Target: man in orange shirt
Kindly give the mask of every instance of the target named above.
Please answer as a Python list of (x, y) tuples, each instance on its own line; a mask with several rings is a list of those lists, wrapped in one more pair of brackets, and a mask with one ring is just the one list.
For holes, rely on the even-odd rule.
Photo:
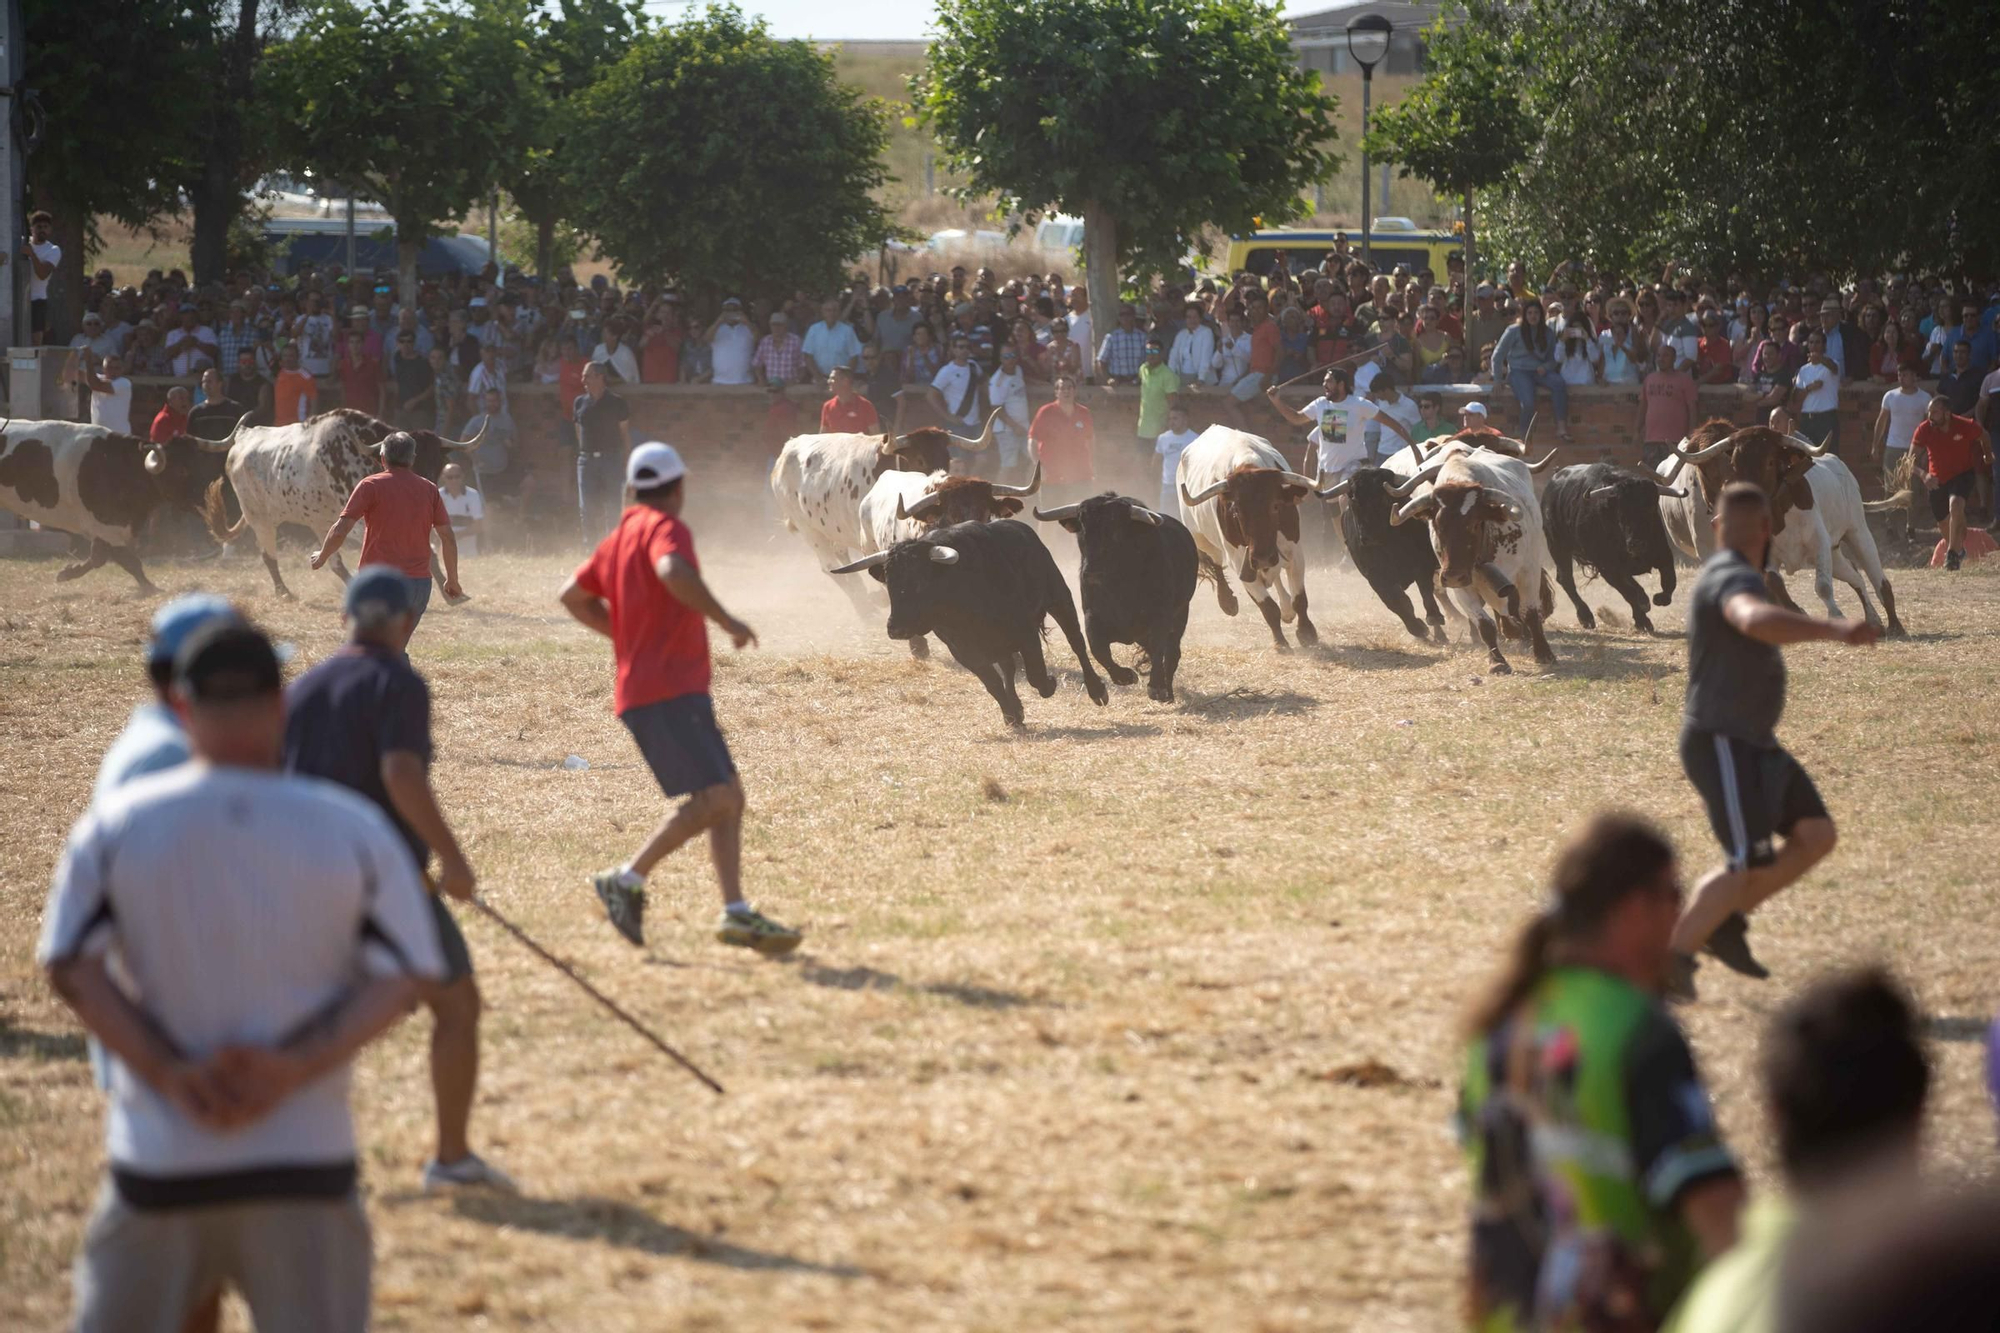
[(169, 389), (165, 402), (151, 424), (149, 438), (153, 443), (165, 444), (187, 433), (191, 408), (191, 396), (185, 387), (177, 385)]
[(873, 404), (856, 392), (854, 373), (849, 366), (836, 366), (828, 375), (826, 383), (830, 395), (821, 408), (819, 430), (823, 433), (874, 433), (879, 431), (879, 416)]
[(386, 565), (399, 570), (409, 582), (412, 634), (427, 607), (431, 590), (429, 534), (437, 531), (445, 576), (444, 595), (455, 601), (463, 597), (458, 577), (458, 552), (449, 517), (437, 486), (411, 470), (417, 441), (407, 432), (397, 431), (385, 438), (381, 446), (385, 469), (360, 480), (311, 562), (311, 569), (320, 570), (342, 544), (355, 525), (365, 520), (361, 566)]
[(1946, 399), (1941, 394), (1931, 399), (1925, 420), (1916, 427), (1911, 440), (1913, 464), (1921, 457), (1929, 484), (1930, 504), (1946, 546), (1946, 569), (1954, 571), (1960, 569), (1964, 556), (1968, 498), (1976, 493), (1978, 478), (1991, 473), (1992, 457), (1984, 434), (1973, 419), (1953, 414)]
[(280, 368), (273, 391), (273, 426), (293, 425), (313, 414), (317, 406), (318, 383), (315, 377), (301, 368), (299, 344), (296, 340), (286, 344), (280, 354)]
[(1251, 344), (1247, 372), (1231, 388), (1221, 403), (1232, 427), (1245, 430), (1250, 423), (1246, 420), (1243, 407), (1259, 399), (1266, 389), (1274, 386), (1281, 345), (1278, 322), (1270, 316), (1267, 296), (1262, 291), (1252, 290), (1245, 295), (1245, 317)]

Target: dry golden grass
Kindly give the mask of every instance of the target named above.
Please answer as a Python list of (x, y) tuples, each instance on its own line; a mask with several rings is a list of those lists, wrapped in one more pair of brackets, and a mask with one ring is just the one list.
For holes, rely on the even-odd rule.
[[(496, 905), (665, 1032), (730, 1088), (710, 1096), (487, 923), (462, 912), (489, 1005), (476, 1141), (525, 1183), (525, 1198), (423, 1199), (413, 1187), (431, 1140), (425, 1020), (410, 1021), (364, 1058), (355, 1096), (377, 1249), (377, 1326), (589, 1329), (1437, 1329), (1454, 1307), (1465, 1180), (1446, 1128), (1457, 1061), (1453, 1020), (1539, 892), (1553, 849), (1593, 808), (1616, 801), (1663, 820), (1698, 870), (1713, 851), (1674, 754), (1683, 654), (1678, 639), (1580, 632), (1560, 613), (1556, 667), (1491, 679), (1479, 655), (1414, 645), (1351, 575), (1314, 578), (1328, 648), (1280, 659), (1254, 614), (1226, 622), (1200, 593), (1176, 706), (1154, 705), (1135, 687), (1094, 709), (1070, 674), (1014, 736), (972, 678), (942, 659), (919, 665), (856, 618), (793, 538), (697, 511), (714, 585), (765, 636), (762, 649), (720, 660), (716, 696), (752, 798), (746, 874), (759, 905), (810, 932), (801, 953), (781, 964), (722, 949), (705, 934), (717, 904), (704, 857), (684, 852), (656, 877), (650, 949), (631, 950), (606, 925), (581, 876), (631, 850), (662, 804), (608, 708), (609, 655), (552, 603), (566, 560), (494, 557), (469, 567), (470, 607), (433, 611), (413, 647), (437, 697), (438, 783)], [(1818, 778), (1846, 839), (1825, 870), (1758, 918), (1757, 941), (1780, 978), (1758, 986), (1710, 967), (1689, 1024), (1732, 1140), (1769, 1181), (1752, 1064), (1763, 1019), (1802, 980), (1844, 961), (1887, 958), (1915, 988), (1941, 1040), (1929, 1159), (1942, 1172), (1989, 1160), (1994, 1134), (1972, 1034), (1993, 1008), (2000, 919), (1991, 891), (1999, 570), (1897, 575), (1915, 639), (1869, 652), (1797, 649), (1787, 738)], [(141, 690), (135, 659), (151, 607), (113, 570), (58, 588), (50, 561), (0, 563), (0, 907), (10, 924), (0, 942), (0, 1327), (54, 1329), (68, 1307), (67, 1270), (101, 1166), (100, 1110), (75, 1027), (31, 965), (46, 876), (103, 750)], [(292, 552), (300, 604), (277, 604), (253, 560), (158, 566), (164, 588), (222, 588), (313, 661), (337, 643), (337, 585)]]

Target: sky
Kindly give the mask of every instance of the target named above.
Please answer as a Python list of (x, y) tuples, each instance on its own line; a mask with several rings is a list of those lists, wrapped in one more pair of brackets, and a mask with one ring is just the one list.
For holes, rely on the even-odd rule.
[[(830, 4), (825, 0), (741, 0), (744, 12), (765, 16), (778, 38), (913, 40), (925, 37), (935, 6), (934, 0), (865, 0), (857, 4)], [(673, 18), (686, 7), (677, 0), (648, 0), (647, 9), (658, 17)], [(1325, 0), (1315, 3), (1297, 3), (1286, 6), (1290, 10), (1323, 8)]]

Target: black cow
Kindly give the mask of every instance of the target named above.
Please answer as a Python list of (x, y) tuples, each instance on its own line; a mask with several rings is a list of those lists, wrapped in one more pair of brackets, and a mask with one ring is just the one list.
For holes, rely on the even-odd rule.
[(1440, 643), (1447, 641), (1446, 622), (1435, 596), (1434, 577), (1439, 564), (1428, 533), (1423, 527), (1391, 522), (1399, 502), (1388, 494), (1388, 488), (1405, 480), (1400, 474), (1382, 467), (1363, 467), (1317, 494), (1326, 499), (1344, 495), (1347, 503), (1339, 518), (1341, 535), (1356, 567), (1386, 607), (1399, 617), (1412, 637), (1426, 639), (1426, 624), (1417, 620), (1407, 590), (1412, 583), (1416, 584), (1431, 634)]
[(1041, 634), (1045, 617), (1054, 617), (1077, 657), (1090, 698), (1100, 706), (1108, 702), (1108, 690), (1088, 660), (1070, 591), (1050, 554), (1029, 525), (1007, 518), (989, 524), (965, 523), (943, 527), (828, 572), (840, 575), (866, 570), (889, 589), (890, 607), (887, 629), (890, 639), (903, 640), (934, 633), (959, 663), (975, 674), (1000, 705), (1009, 725), (1023, 725), (1023, 708), (1014, 684), (1017, 655), (1023, 675), (1046, 698), (1058, 687), (1043, 657)]
[(1136, 643), (1147, 656), (1149, 697), (1160, 702), (1174, 702), (1173, 683), (1199, 568), (1194, 540), (1183, 524), (1125, 497), (1108, 493), (1054, 509), (1033, 511), (1037, 520), (1057, 522), (1078, 536), (1083, 624), (1088, 648), (1115, 684), (1135, 684), (1137, 674), (1113, 660), (1111, 643)]
[(1597, 463), (1564, 467), (1555, 473), (1541, 498), (1545, 533), (1560, 585), (1571, 599), (1581, 625), (1594, 629), (1595, 617), (1576, 589), (1573, 565), (1580, 564), (1592, 569), (1627, 600), (1636, 628), (1652, 632), (1647, 598), (1635, 575), (1657, 569), (1661, 589), (1651, 600), (1659, 607), (1669, 606), (1676, 584), (1675, 561), (1659, 507), (1659, 496), (1684, 494), (1648, 474)]

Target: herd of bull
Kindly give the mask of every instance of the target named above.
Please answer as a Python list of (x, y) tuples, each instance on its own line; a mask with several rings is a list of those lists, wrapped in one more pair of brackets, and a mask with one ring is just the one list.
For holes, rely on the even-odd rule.
[[(1077, 535), (1082, 616), (1046, 545), (1018, 516), (1040, 488), (1041, 475), (1019, 487), (950, 474), (953, 450), (975, 458), (993, 447), (992, 419), (975, 439), (931, 427), (902, 435), (812, 434), (790, 440), (769, 479), (781, 513), (869, 616), (868, 593), (847, 576), (867, 571), (889, 590), (888, 633), (922, 656), (931, 633), (992, 692), (1010, 723), (1022, 721), (1016, 670), (1047, 697), (1056, 686), (1042, 654), (1041, 625), (1053, 618), (1078, 659), (1089, 695), (1102, 705), (1109, 695), (1092, 659), (1119, 685), (1138, 678), (1112, 656), (1112, 644), (1135, 644), (1144, 655), (1150, 697), (1170, 702), (1191, 600), (1201, 577), (1211, 581), (1224, 614), (1237, 614), (1232, 576), (1260, 610), (1278, 647), (1318, 642), (1305, 586), (1300, 507), (1309, 495), (1339, 501), (1338, 530), (1355, 567), (1413, 636), (1445, 641), (1447, 610), (1480, 636), (1496, 674), (1510, 671), (1501, 639), (1527, 641), (1538, 661), (1553, 661), (1543, 624), (1555, 607), (1550, 568), (1586, 629), (1596, 620), (1576, 589), (1575, 567), (1594, 570), (1629, 603), (1635, 627), (1652, 629), (1640, 575), (1658, 573), (1657, 606), (1671, 602), (1677, 560), (1696, 561), (1713, 551), (1709, 509), (1724, 483), (1748, 480), (1772, 498), (1772, 597), (1790, 606), (1781, 574), (1808, 568), (1831, 615), (1836, 578), (1855, 587), (1869, 622), (1882, 625), (1869, 593), (1880, 597), (1890, 635), (1904, 632), (1866, 517), (1859, 484), (1841, 461), (1794, 437), (1713, 420), (1693, 433), (1651, 474), (1600, 464), (1565, 467), (1541, 480), (1554, 455), (1529, 464), (1521, 443), (1487, 430), (1415, 445), (1330, 483), (1295, 472), (1267, 439), (1212, 425), (1180, 457), (1177, 516), (1111, 494), (1032, 513)], [(289, 597), (276, 560), (279, 525), (329, 528), (393, 427), (360, 411), (341, 408), (286, 427), (239, 426), (221, 441), (182, 435), (163, 444), (77, 422), (11, 420), (0, 425), (0, 507), (90, 541), (89, 556), (56, 575), (65, 581), (113, 561), (151, 592), (135, 547), (158, 510), (179, 507), (200, 513), (218, 542), (253, 533), (278, 594)], [(449, 457), (479, 444), (417, 431), (416, 470), (434, 481)]]
[[(1102, 706), (1109, 694), (1091, 659), (1117, 684), (1134, 683), (1137, 673), (1114, 660), (1112, 644), (1135, 644), (1144, 656), (1150, 698), (1170, 702), (1190, 603), (1200, 578), (1211, 580), (1223, 613), (1237, 614), (1232, 575), (1260, 610), (1280, 651), (1288, 650), (1287, 623), (1305, 646), (1318, 642), (1305, 585), (1300, 506), (1310, 496), (1339, 501), (1339, 532), (1355, 568), (1414, 637), (1446, 641), (1446, 609), (1479, 635), (1495, 674), (1511, 673), (1500, 640), (1525, 640), (1540, 663), (1555, 661), (1544, 627), (1560, 585), (1587, 629), (1597, 620), (1576, 587), (1576, 567), (1594, 571), (1627, 601), (1635, 627), (1651, 632), (1649, 606), (1671, 603), (1678, 561), (1696, 561), (1714, 550), (1707, 515), (1722, 486), (1736, 479), (1758, 484), (1773, 501), (1772, 597), (1791, 606), (1781, 574), (1808, 567), (1831, 614), (1834, 577), (1854, 585), (1869, 621), (1879, 624), (1868, 590), (1881, 596), (1891, 634), (1903, 633), (1854, 476), (1838, 459), (1794, 436), (1712, 420), (1687, 437), (1653, 474), (1602, 463), (1562, 467), (1540, 483), (1555, 454), (1530, 464), (1521, 443), (1487, 430), (1421, 443), (1330, 483), (1295, 472), (1268, 439), (1211, 425), (1180, 456), (1178, 517), (1111, 493), (1032, 514), (1077, 534), (1082, 617), (1052, 556), (1032, 528), (1016, 519), (1041, 482), (1011, 486), (949, 474), (950, 449), (976, 455), (992, 446), (992, 421), (976, 440), (932, 428), (903, 435), (814, 434), (791, 439), (771, 472), (772, 489), (787, 527), (802, 534), (831, 575), (872, 574), (889, 592), (888, 634), (924, 656), (929, 633), (982, 681), (1012, 725), (1023, 721), (1016, 669), (1046, 698), (1057, 688), (1041, 650), (1044, 620), (1054, 619), (1079, 662), (1088, 695)], [(1649, 598), (1637, 578), (1657, 573), (1659, 590)], [(849, 584), (857, 609), (869, 615), (866, 592)], [(1413, 585), (1426, 612), (1420, 622), (1408, 594)]]

